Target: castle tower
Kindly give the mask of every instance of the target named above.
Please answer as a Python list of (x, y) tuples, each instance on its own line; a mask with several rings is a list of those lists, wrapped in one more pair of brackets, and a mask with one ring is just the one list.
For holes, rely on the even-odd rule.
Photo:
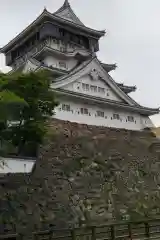
[(21, 71), (25, 73), (32, 71), (37, 71), (43, 69), (48, 69), (53, 74), (53, 80), (50, 87), (56, 92), (59, 99), (60, 104), (56, 109), (56, 118), (69, 121), (94, 125), (119, 128), (124, 128), (134, 130), (141, 130), (147, 127), (152, 127), (153, 125), (149, 117), (154, 114), (159, 113), (159, 109), (152, 109), (141, 106), (132, 99), (128, 94), (136, 90), (136, 86), (127, 86), (115, 82), (110, 75), (109, 72), (116, 69), (116, 64), (105, 64), (99, 61), (96, 54), (99, 50), (99, 39), (105, 35), (105, 31), (101, 31), (89, 28), (83, 24), (73, 11), (68, 0), (65, 0), (64, 4), (54, 13), (50, 13), (45, 8), (38, 18), (17, 36), (5, 46), (1, 48), (1, 53), (6, 54), (6, 65), (12, 67), (12, 71)]

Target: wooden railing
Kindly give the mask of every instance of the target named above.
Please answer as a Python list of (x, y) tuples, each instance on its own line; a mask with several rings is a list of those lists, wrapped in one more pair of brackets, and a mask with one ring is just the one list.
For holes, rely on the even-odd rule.
[[(81, 228), (69, 229), (65, 229), (53, 230), (51, 229), (46, 231), (36, 232), (33, 233), (31, 239), (38, 240), (93, 240), (145, 240), (149, 239), (160, 240), (160, 219), (156, 219), (156, 220), (141, 221), (124, 223), (110, 224), (98, 226), (93, 226)], [(8, 235), (0, 235), (0, 240), (4, 239), (9, 240), (22, 240), (25, 236), (17, 234), (12, 234)]]

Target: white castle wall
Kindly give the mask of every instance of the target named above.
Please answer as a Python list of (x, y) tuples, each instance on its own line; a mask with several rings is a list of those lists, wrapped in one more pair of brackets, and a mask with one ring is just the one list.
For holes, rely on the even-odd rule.
[(27, 173), (31, 172), (33, 167), (35, 163), (35, 160), (27, 159), (8, 158), (2, 158), (1, 164), (0, 167), (0, 174), (13, 173)]
[[(93, 81), (89, 75), (86, 75), (77, 80), (77, 81), (67, 85), (64, 87), (62, 88), (64, 89), (76, 92), (78, 92), (92, 96), (95, 96), (111, 100), (122, 102), (122, 101), (111, 89), (106, 83), (102, 80)], [(89, 89), (86, 89), (84, 84), (88, 84), (89, 85)], [(96, 88), (96, 89), (93, 88), (97, 87)]]
[[(60, 100), (60, 104), (55, 110), (55, 118), (63, 120), (85, 124), (91, 125), (102, 126), (110, 127), (127, 129), (132, 130), (140, 130), (146, 127), (151, 127), (153, 126), (151, 121), (148, 117), (144, 117), (138, 114), (130, 112), (124, 111), (119, 110), (121, 109), (115, 109), (105, 108), (99, 107), (95, 105), (80, 103), (73, 102), (65, 100)], [(70, 106), (70, 111), (61, 109), (63, 104)], [(88, 114), (82, 114), (81, 112), (81, 108), (85, 108), (88, 109)], [(104, 117), (101, 117), (97, 116), (97, 111), (105, 112), (104, 113)], [(120, 119), (115, 119), (113, 118), (113, 114), (119, 114)], [(133, 117), (134, 121), (132, 122), (128, 121), (128, 116)]]
[[(50, 55), (51, 56), (46, 56), (43, 61), (45, 65), (50, 66), (48, 67), (52, 66), (56, 68), (62, 69), (64, 70), (68, 70), (68, 71), (75, 67), (77, 63), (77, 60), (73, 58), (63, 59), (55, 57)], [(64, 67), (60, 64), (63, 63), (64, 65)]]

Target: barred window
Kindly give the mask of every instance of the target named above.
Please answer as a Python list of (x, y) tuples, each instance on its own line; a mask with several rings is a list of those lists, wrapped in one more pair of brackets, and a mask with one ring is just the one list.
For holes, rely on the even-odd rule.
[(64, 104), (62, 104), (62, 110), (64, 111), (68, 111), (69, 113), (70, 109), (70, 105)]
[(129, 122), (134, 122), (134, 117), (132, 116), (128, 116), (128, 118), (127, 118)]
[(97, 116), (99, 117), (103, 117), (104, 119), (104, 112), (102, 111), (97, 111)]
[(90, 88), (92, 92), (97, 92), (97, 86), (91, 85)]
[(118, 114), (113, 114), (113, 119), (121, 120), (120, 119), (120, 115)]
[(100, 87), (98, 87), (98, 91), (99, 93), (103, 93), (104, 94), (105, 93), (105, 89)]
[(82, 86), (83, 90), (88, 91), (89, 91), (89, 84), (82, 83)]
[(88, 109), (86, 108), (81, 108), (81, 114), (86, 115), (88, 115)]

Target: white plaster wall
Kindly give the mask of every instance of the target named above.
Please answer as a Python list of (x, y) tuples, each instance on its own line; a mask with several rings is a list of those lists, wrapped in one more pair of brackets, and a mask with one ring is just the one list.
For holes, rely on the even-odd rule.
[[(95, 105), (91, 105), (82, 103), (78, 103), (65, 100), (60, 100), (61, 104), (55, 109), (55, 115), (54, 117), (58, 119), (65, 120), (73, 122), (82, 123), (90, 125), (104, 126), (109, 127), (121, 128), (125, 129), (136, 130), (140, 130), (144, 128), (144, 124), (143, 117), (140, 115), (135, 113), (129, 112), (125, 112), (118, 110), (114, 109), (106, 108), (105, 109)], [(70, 112), (64, 111), (62, 109), (62, 104), (66, 104), (70, 105), (71, 110)], [(89, 111), (89, 115), (82, 115), (80, 112), (80, 108), (88, 108)], [(103, 111), (105, 113), (105, 117), (104, 118), (96, 116), (97, 114), (97, 110)], [(113, 119), (113, 114), (115, 113), (120, 115), (120, 120), (117, 120)], [(132, 122), (126, 121), (128, 116), (133, 116), (134, 118), (134, 122)]]
[[(95, 80), (93, 81), (91, 77), (88, 75), (82, 77), (76, 81), (63, 87), (63, 89), (69, 90), (71, 91), (83, 93), (89, 95), (95, 96), (108, 99), (111, 100), (122, 102), (122, 101), (112, 90), (104, 81), (99, 79), (100, 80), (95, 81)], [(105, 89), (105, 91), (104, 93), (96, 92), (92, 91), (90, 87), (89, 90), (90, 91), (84, 91), (84, 89), (82, 87), (82, 83), (88, 84), (94, 86), (100, 87)]]
[(64, 46), (60, 43), (60, 41), (55, 40), (57, 39), (52, 40), (54, 39), (50, 39), (49, 44), (50, 47), (57, 50), (60, 50), (60, 46)]
[[(43, 61), (46, 65), (50, 67), (51, 66), (55, 67), (56, 68), (67, 70), (70, 70), (76, 66), (77, 62), (77, 60), (73, 58), (63, 59), (52, 56), (46, 56)], [(65, 62), (66, 64), (66, 68), (61, 67), (59, 64), (59, 62)]]
[(27, 173), (31, 172), (33, 167), (35, 163), (35, 160), (18, 159), (10, 158), (2, 158), (2, 164), (0, 166), (0, 174), (13, 173)]
[(38, 67), (36, 66), (32, 63), (29, 61), (27, 61), (27, 63), (23, 70), (23, 73), (27, 73), (28, 72), (33, 71)]

